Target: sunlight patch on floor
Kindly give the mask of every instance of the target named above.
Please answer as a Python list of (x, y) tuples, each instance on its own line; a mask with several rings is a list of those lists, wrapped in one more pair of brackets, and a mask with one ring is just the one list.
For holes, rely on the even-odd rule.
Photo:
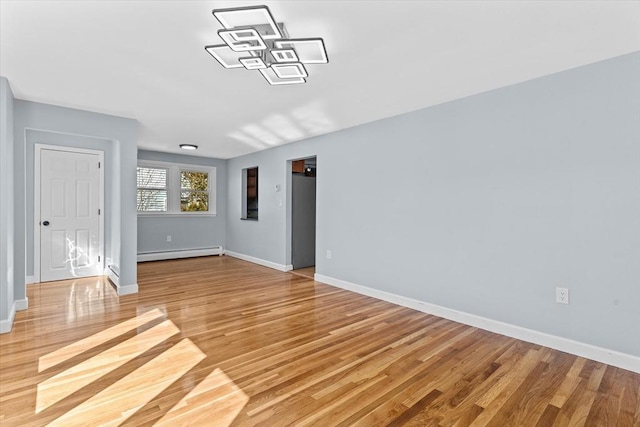
[(105, 375), (137, 357), (179, 332), (178, 328), (171, 321), (167, 320), (149, 329), (88, 359), (61, 372), (37, 385), (36, 413), (38, 413)]
[[(84, 426), (88, 425), (117, 426), (125, 421), (207, 357), (190, 339), (185, 338), (143, 365), (137, 368), (110, 385), (100, 390), (50, 423), (49, 426)], [(35, 414), (43, 412), (86, 387), (96, 388), (100, 379), (163, 343), (181, 331), (170, 319), (157, 324), (84, 360), (57, 373), (37, 385)], [(249, 401), (249, 397), (220, 369), (216, 368), (201, 381), (157, 422), (157, 426), (192, 425), (229, 425)], [(161, 309), (154, 309), (43, 356), (38, 360), (39, 372), (55, 367), (134, 330), (167, 316)]]
[(65, 427), (93, 425), (110, 426), (115, 426), (119, 425), (204, 359), (206, 355), (189, 339), (184, 339), (177, 344), (153, 359), (66, 413), (48, 425)]
[(210, 425), (221, 426), (229, 426), (249, 400), (249, 398), (221, 369), (217, 368), (203, 380), (189, 393), (182, 399), (154, 425), (160, 427), (167, 427), (181, 425), (193, 425), (206, 426)]
[(139, 327), (157, 318), (165, 316), (163, 312), (158, 309), (154, 309), (141, 315), (100, 332), (81, 340), (68, 345), (39, 358), (39, 362), (38, 371), (41, 372), (68, 360), (86, 351), (101, 345), (110, 340)]

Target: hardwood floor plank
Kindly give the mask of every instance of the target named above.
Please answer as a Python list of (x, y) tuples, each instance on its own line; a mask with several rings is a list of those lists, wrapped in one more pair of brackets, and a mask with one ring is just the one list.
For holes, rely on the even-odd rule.
[(421, 413), (426, 410), (431, 403), (443, 393), (438, 390), (434, 389), (417, 402), (388, 424), (389, 427), (399, 427), (405, 425), (410, 422), (413, 418), (417, 416)]
[(559, 408), (551, 404), (548, 404), (543, 413), (536, 423), (536, 427), (546, 427), (553, 426), (556, 418), (560, 410)]
[(577, 357), (568, 373), (566, 374), (562, 383), (549, 403), (558, 408), (562, 407), (568, 398), (573, 392), (578, 385), (579, 381), (579, 375), (588, 359)]
[[(560, 386), (575, 360), (575, 356), (560, 352), (554, 351), (548, 353), (548, 357), (543, 357), (541, 362), (546, 364), (546, 368), (540, 375), (532, 377), (529, 384), (521, 386), (519, 390), (510, 397), (510, 402), (501, 409), (503, 425), (530, 425), (537, 424), (538, 419), (542, 416), (555, 392)], [(493, 425), (499, 425), (498, 422)]]
[(229, 425), (250, 399), (222, 370), (216, 369), (202, 381), (162, 417), (155, 425), (157, 427), (195, 424), (200, 425), (207, 425), (213, 421), (221, 425)]
[(93, 423), (105, 426), (116, 426), (120, 424), (167, 386), (182, 376), (205, 357), (189, 339), (185, 339), (113, 385), (106, 388), (47, 425), (54, 427), (86, 426), (88, 419)]
[(179, 331), (171, 321), (167, 320), (162, 323), (113, 347), (107, 349), (101, 353), (69, 368), (39, 383), (37, 387), (37, 394), (36, 413), (38, 413), (103, 376), (142, 354), (158, 344), (179, 332)]
[(165, 426), (182, 425), (287, 426), (379, 426), (392, 425), (454, 427), (474, 425), (526, 426), (640, 426), (640, 375), (536, 345), (506, 337), (316, 282), (300, 275), (281, 272), (223, 256), (141, 263), (138, 267), (139, 294), (119, 297), (105, 278), (91, 278), (31, 285), (27, 288), (30, 310), (17, 312), (13, 332), (0, 335), (0, 425), (4, 426), (82, 425)]
[(39, 358), (38, 370), (41, 372), (50, 368), (90, 349), (98, 347), (130, 330), (139, 328), (145, 324), (164, 315), (160, 310), (155, 309), (147, 312), (128, 321), (123, 322), (111, 328), (106, 329), (79, 341), (75, 341), (68, 345)]

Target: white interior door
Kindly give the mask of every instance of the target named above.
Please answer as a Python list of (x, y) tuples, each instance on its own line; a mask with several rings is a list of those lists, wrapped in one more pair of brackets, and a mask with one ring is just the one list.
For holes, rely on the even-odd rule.
[(101, 197), (100, 158), (98, 154), (64, 151), (52, 149), (40, 149), (40, 282), (98, 275), (102, 274), (101, 250), (102, 240), (100, 233), (100, 203)]

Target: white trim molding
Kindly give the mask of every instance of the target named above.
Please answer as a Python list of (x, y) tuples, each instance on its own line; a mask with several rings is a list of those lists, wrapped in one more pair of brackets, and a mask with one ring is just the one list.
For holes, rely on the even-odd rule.
[(225, 254), (229, 256), (260, 265), (271, 268), (276, 270), (285, 272), (289, 271), (293, 269), (293, 265), (288, 265), (280, 264), (265, 260), (242, 254), (227, 250), (225, 250)]
[[(137, 163), (137, 167), (163, 169), (167, 171), (166, 192), (167, 190), (167, 210), (158, 212), (142, 211), (137, 211), (138, 217), (197, 217), (216, 216), (217, 212), (217, 194), (216, 190), (217, 174), (217, 166), (179, 163), (139, 159)], [(208, 174), (208, 187), (209, 200), (208, 211), (181, 211), (180, 206), (180, 179), (182, 171), (186, 171), (203, 172)]]
[(117, 267), (110, 265), (105, 268), (104, 273), (112, 283), (117, 291), (118, 296), (133, 294), (138, 292), (138, 284), (125, 285), (121, 285), (119, 279), (119, 275), (117, 272)]
[(499, 334), (558, 350), (634, 372), (640, 373), (640, 357), (549, 334), (510, 324), (460, 311), (425, 302), (341, 280), (315, 273), (314, 280), (350, 291), (437, 316)]
[(9, 333), (12, 329), (16, 311), (16, 303), (14, 302), (11, 307), (11, 309), (8, 315), (8, 317), (9, 318), (0, 320), (0, 334), (5, 333)]
[(123, 285), (117, 285), (116, 288), (118, 296), (122, 296), (132, 294), (138, 293), (138, 285), (137, 283), (135, 284), (127, 285), (121, 286)]
[(14, 322), (15, 316), (17, 311), (27, 310), (28, 306), (28, 298), (16, 300), (12, 305), (7, 319), (0, 320), (0, 334), (7, 333), (11, 332)]
[(173, 259), (197, 257), (204, 256), (221, 255), (225, 252), (221, 246), (212, 247), (212, 248), (169, 251), (142, 253), (137, 254), (137, 262), (141, 262)]
[(28, 297), (23, 298), (25, 299), (20, 299), (15, 301), (15, 307), (16, 311), (23, 311), (28, 309)]

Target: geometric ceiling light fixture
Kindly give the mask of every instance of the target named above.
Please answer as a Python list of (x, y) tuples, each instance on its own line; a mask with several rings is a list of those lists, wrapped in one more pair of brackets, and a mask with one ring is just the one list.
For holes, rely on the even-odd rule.
[(312, 38), (294, 39), (290, 38), (283, 23), (277, 23), (266, 5), (213, 10), (212, 13), (224, 28), (217, 33), (225, 44), (205, 46), (205, 50), (225, 68), (234, 69), (258, 70), (270, 85), (284, 85), (305, 83), (308, 76), (307, 68), (302, 64), (319, 64), (328, 63), (328, 57), (322, 38)]

